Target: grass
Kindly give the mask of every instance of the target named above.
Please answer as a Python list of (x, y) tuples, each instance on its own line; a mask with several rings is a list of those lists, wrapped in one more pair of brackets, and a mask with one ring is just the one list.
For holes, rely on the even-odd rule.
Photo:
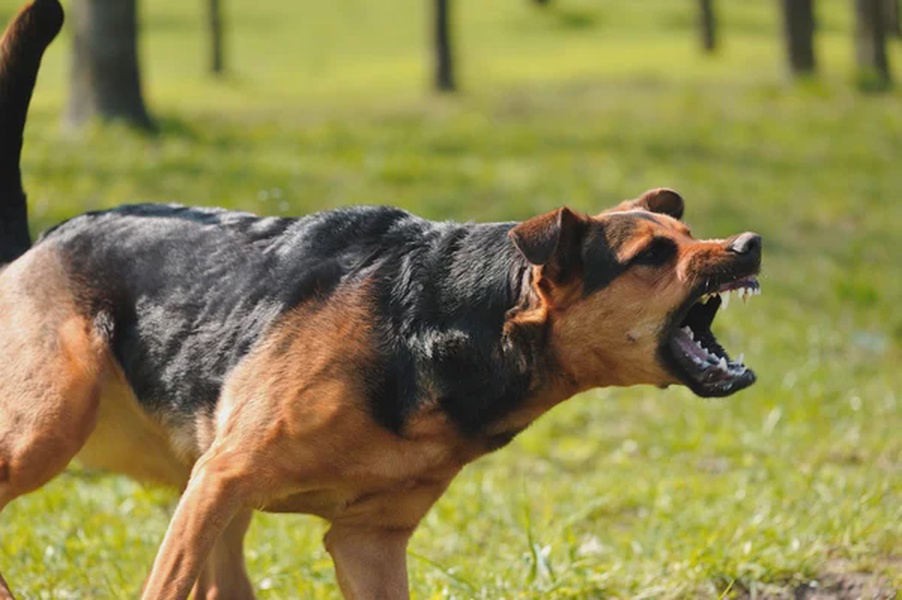
[[(36, 231), (83, 210), (136, 201), (168, 201), (237, 207), (269, 214), (295, 214), (354, 202), (395, 204), (435, 219), (485, 220), (523, 218), (562, 204), (594, 212), (655, 185), (675, 186), (687, 199), (687, 217), (697, 235), (714, 237), (754, 229), (765, 237), (764, 295), (729, 309), (715, 327), (728, 348), (741, 349), (760, 376), (756, 386), (728, 400), (699, 400), (683, 389), (604, 390), (581, 395), (544, 417), (507, 448), (468, 467), (423, 522), (409, 549), (414, 598), (715, 598), (790, 590), (837, 567), (876, 574), (898, 590), (902, 584), (902, 287), (899, 245), (902, 234), (902, 94), (864, 94), (854, 90), (847, 2), (820, 1), (820, 79), (793, 86), (784, 77), (774, 3), (722, 2), (724, 50), (714, 59), (696, 52), (690, 3), (557, 0), (544, 12), (527, 2), (471, 2), (458, 5), (464, 93), (451, 99), (426, 94), (425, 3), (342, 1), (331, 3), (231, 2), (233, 75), (223, 83), (203, 78), (200, 3), (143, 2), (144, 50), (149, 102), (164, 126), (162, 136), (148, 138), (119, 127), (94, 128), (77, 136), (60, 128), (68, 40), (55, 44), (46, 60), (26, 137), (24, 165)], [(0, 569), (24, 598), (135, 598), (175, 504), (171, 493), (73, 467), (47, 487), (8, 506), (0, 520)], [(249, 568), (261, 598), (333, 598), (337, 596), (331, 564), (320, 543), (325, 526), (313, 517), (259, 515), (248, 537)], [(902, 44), (894, 43), (891, 56), (901, 77)], [(1, 0), (0, 16), (14, 10), (9, 0)]]

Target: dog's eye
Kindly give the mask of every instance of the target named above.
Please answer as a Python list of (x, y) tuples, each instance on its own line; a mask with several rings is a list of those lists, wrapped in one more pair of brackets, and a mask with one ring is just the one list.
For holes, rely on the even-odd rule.
[(659, 266), (670, 260), (676, 252), (676, 246), (672, 240), (665, 238), (655, 238), (648, 246), (633, 258), (633, 264), (652, 266)]

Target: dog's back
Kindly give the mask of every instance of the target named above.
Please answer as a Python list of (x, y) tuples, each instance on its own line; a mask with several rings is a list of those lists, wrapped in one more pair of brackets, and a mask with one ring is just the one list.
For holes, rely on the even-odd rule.
[(213, 411), (227, 373), (250, 351), (274, 321), (299, 304), (326, 300), (335, 289), (366, 268), (385, 233), (414, 218), (403, 211), (375, 206), (321, 213), (298, 219), (262, 218), (244, 212), (165, 205), (136, 205), (79, 216), (49, 231), (37, 242), (61, 256), (89, 318), (101, 324), (116, 359), (143, 407), (152, 412), (191, 414), (199, 410)]

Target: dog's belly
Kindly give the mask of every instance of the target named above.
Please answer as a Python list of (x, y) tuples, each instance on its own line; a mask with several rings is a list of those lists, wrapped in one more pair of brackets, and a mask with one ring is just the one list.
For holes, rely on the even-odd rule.
[(357, 495), (347, 490), (327, 489), (300, 493), (276, 500), (262, 507), (263, 511), (273, 513), (299, 513), (316, 515), (327, 519), (333, 516), (343, 508), (349, 505)]
[(339, 484), (334, 487), (298, 493), (269, 502), (260, 508), (264, 512), (279, 513), (301, 513), (317, 515), (333, 523), (349, 523), (379, 524), (389, 527), (411, 527), (416, 525), (428, 509), (446, 488), (459, 469), (444, 470), (404, 481), (384, 482), (378, 485), (357, 485)]
[(129, 387), (118, 374), (109, 377), (102, 390), (95, 429), (75, 458), (84, 466), (130, 476), (136, 480), (167, 485), (182, 489), (187, 482), (191, 467), (190, 462), (177, 456), (161, 427), (142, 411)]

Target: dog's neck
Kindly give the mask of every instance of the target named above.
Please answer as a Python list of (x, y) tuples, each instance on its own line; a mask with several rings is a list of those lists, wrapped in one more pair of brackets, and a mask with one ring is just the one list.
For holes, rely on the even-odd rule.
[(547, 345), (547, 323), (533, 286), (533, 268), (509, 239), (508, 232), (513, 224), (471, 225), (448, 232), (435, 242), (435, 248), (441, 247), (445, 262), (432, 269), (430, 276), (432, 300), (438, 312), (425, 319), (435, 326), (419, 333), (431, 361), (421, 369), (431, 388), (436, 389), (439, 405), (465, 435), (486, 439), (490, 449), (502, 446), (539, 415), (573, 394), (572, 386), (563, 378)]

